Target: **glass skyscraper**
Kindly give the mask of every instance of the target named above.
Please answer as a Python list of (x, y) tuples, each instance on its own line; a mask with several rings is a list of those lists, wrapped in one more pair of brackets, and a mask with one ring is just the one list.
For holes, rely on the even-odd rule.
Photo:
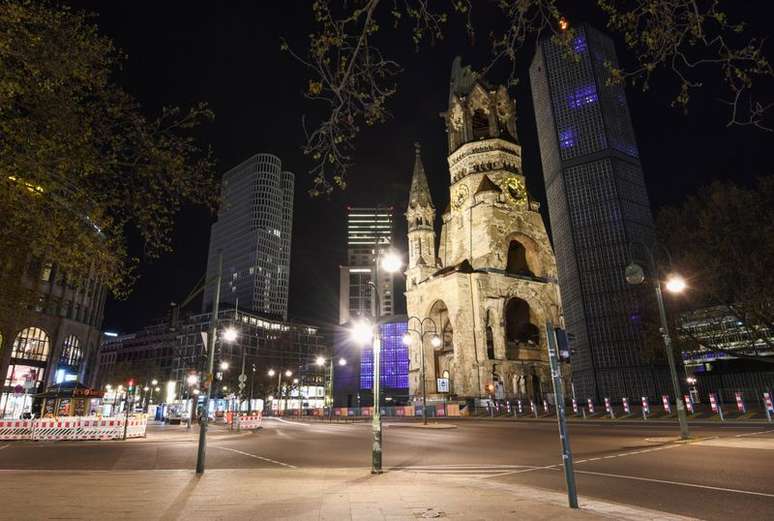
[[(217, 222), (212, 225), (208, 258), (207, 281), (216, 276), (219, 250), (223, 255), (223, 275), (221, 287), (221, 302), (267, 316), (287, 320), (287, 310), (294, 186), (294, 174), (283, 170), (280, 158), (270, 154), (257, 154), (225, 173), (222, 184), (222, 200)], [(203, 307), (204, 312), (212, 306), (214, 287), (210, 285), (205, 288)]]
[(639, 290), (626, 285), (623, 272), (630, 259), (630, 244), (640, 242), (651, 245), (656, 235), (633, 129), (623, 86), (608, 84), (608, 64), (616, 67), (618, 63), (612, 39), (585, 24), (577, 27), (568, 47), (548, 37), (540, 41), (530, 68), (530, 77), (550, 219), (566, 325), (575, 353), (572, 359), (573, 379), (578, 398), (653, 396), (667, 388), (668, 379), (663, 367), (643, 357), (644, 338), (640, 322)]
[[(347, 264), (340, 267), (340, 324), (345, 323), (354, 318), (373, 315), (375, 303), (373, 299), (370, 283), (376, 276), (375, 264), (377, 252), (380, 256), (390, 249), (392, 243), (393, 215), (393, 207), (363, 208), (347, 207)], [(393, 274), (379, 270), (379, 316), (392, 315), (394, 299), (393, 290)]]

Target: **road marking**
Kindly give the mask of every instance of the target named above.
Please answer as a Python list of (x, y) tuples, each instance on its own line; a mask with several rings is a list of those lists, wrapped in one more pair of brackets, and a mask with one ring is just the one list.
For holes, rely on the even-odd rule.
[(774, 498), (774, 494), (719, 487), (690, 483), (634, 476), (607, 473), (581, 470), (575, 470), (576, 473), (621, 479), (625, 479), (650, 482), (696, 488), (742, 494)]
[(286, 420), (276, 417), (267, 417), (263, 419), (266, 420), (272, 420), (292, 425), (302, 425), (307, 427), (311, 427), (311, 423), (307, 423), (300, 421), (290, 421)]
[(459, 465), (437, 465), (415, 466), (391, 467), (387, 470), (393, 471), (421, 473), (423, 474), (434, 475), (461, 476), (471, 478), (483, 479), (502, 476), (514, 473), (513, 469), (526, 469), (531, 470), (536, 468), (534, 466), (526, 465), (518, 465), (484, 464), (480, 465), (470, 464), (463, 464)]
[(2, 450), (10, 446), (10, 444), (5, 444), (7, 445), (0, 446), (0, 450)]
[(749, 433), (746, 433), (735, 435), (735, 437), (742, 437), (753, 436), (762, 434), (766, 434), (774, 432), (774, 429), (770, 430), (767, 430)]
[(222, 450), (229, 451), (260, 460), (268, 462), (288, 468), (297, 469), (298, 467), (290, 464), (284, 463), (279, 461), (264, 457), (231, 448), (216, 446), (211, 447), (216, 448)]

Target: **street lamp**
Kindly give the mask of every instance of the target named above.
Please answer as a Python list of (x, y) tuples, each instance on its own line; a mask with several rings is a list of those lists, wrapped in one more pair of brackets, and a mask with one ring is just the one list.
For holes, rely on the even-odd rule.
[(388, 273), (393, 273), (397, 272), (401, 269), (402, 265), (402, 259), (397, 253), (393, 252), (388, 252), (382, 257), (381, 266), (384, 271)]
[(223, 339), (228, 342), (233, 342), (237, 339), (238, 335), (236, 328), (232, 327), (228, 327), (224, 329), (223, 334)]
[[(661, 330), (670, 371), (682, 439), (690, 439), (684, 404), (681, 400), (680, 391), (671, 339), (669, 331), (661, 287), (662, 283), (659, 277), (660, 273), (652, 251), (646, 244), (637, 242), (647, 253), (647, 258), (649, 265), (659, 311)], [(625, 268), (625, 280), (632, 285), (638, 285), (644, 282), (645, 276), (643, 268), (633, 261)], [(667, 279), (665, 286), (672, 293), (681, 293), (687, 286), (683, 278), (678, 275), (672, 274)], [(668, 256), (668, 251), (662, 247), (667, 254)]]
[(219, 365), (219, 367), (221, 371), (224, 371), (228, 370), (229, 366), (229, 363), (226, 361), (222, 361)]
[[(332, 416), (334, 397), (334, 361), (331, 357), (330, 362), (329, 375), (327, 389), (328, 387), (329, 411), (329, 416)], [(315, 362), (318, 367), (324, 367), (326, 363), (326, 359), (321, 355), (317, 357)], [(338, 363), (339, 367), (344, 367), (347, 363), (344, 358), (339, 358)]]
[[(427, 426), (426, 379), (426, 369), (424, 348), (425, 336), (430, 335), (432, 348), (437, 348), (443, 343), (437, 332), (437, 327), (434, 320), (430, 317), (421, 318), (414, 316), (410, 316), (407, 322), (409, 326), (412, 320), (419, 322), (419, 329), (408, 328), (406, 333), (403, 337), (403, 344), (409, 347), (412, 343), (411, 333), (416, 333), (419, 337), (420, 343), (422, 390), (423, 414), (423, 424)], [(425, 323), (432, 325), (432, 330), (425, 330)]]

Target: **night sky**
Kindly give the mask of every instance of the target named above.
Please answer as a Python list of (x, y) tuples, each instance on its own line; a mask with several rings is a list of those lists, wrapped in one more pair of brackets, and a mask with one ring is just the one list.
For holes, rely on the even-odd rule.
[[(312, 181), (306, 173), (310, 165), (299, 149), (304, 142), (300, 116), (314, 110), (301, 95), (308, 79), (300, 65), (280, 49), (280, 36), (285, 36), (295, 48), (301, 50), (312, 27), (309, 2), (178, 2), (130, 2), (74, 1), (69, 4), (97, 13), (96, 24), (129, 56), (117, 80), (153, 114), (165, 105), (185, 105), (207, 100), (217, 119), (199, 133), (203, 144), (213, 145), (220, 174), (257, 152), (270, 152), (282, 158), (284, 168), (296, 173), (295, 209), (291, 259), (290, 318), (326, 325), (338, 322), (338, 265), (346, 260), (345, 207), (395, 203), (400, 247), (405, 243), (403, 218), (413, 163), (413, 141), (422, 142), (423, 158), (437, 209), (441, 212), (448, 202), (447, 144), (440, 113), (446, 109), (451, 61), (458, 53), (466, 64), (481, 66), (490, 55), (486, 38), (472, 46), (461, 34), (460, 26), (452, 22), (451, 31), (457, 35), (415, 54), (406, 31), (382, 35), (391, 46), (386, 51), (404, 66), (398, 93), (390, 104), (394, 118), (380, 127), (366, 129), (361, 136), (348, 189), (329, 198), (310, 199), (306, 192)], [(725, 107), (716, 101), (717, 93), (710, 90), (694, 98), (687, 117), (669, 106), (677, 85), (666, 81), (645, 92), (629, 88), (627, 94), (653, 209), (677, 203), (700, 186), (717, 179), (731, 179), (748, 185), (758, 175), (770, 175), (774, 133), (748, 128), (726, 128)], [(141, 278), (128, 301), (107, 303), (104, 329), (130, 332), (165, 314), (170, 301), (182, 301), (205, 271), (210, 222), (215, 218), (203, 209), (187, 208), (180, 214), (174, 240), (174, 253), (141, 265)], [(520, 85), (511, 91), (517, 101), (517, 122), (529, 190), (542, 204), (546, 220), (545, 197), (527, 72), (533, 49), (527, 49), (520, 61)], [(751, 1), (747, 17), (763, 27), (757, 34), (765, 34), (763, 6), (772, 2)], [(603, 30), (604, 24), (580, 12), (584, 18)], [(406, 304), (399, 298), (398, 311)], [(619, 56), (623, 47), (617, 40)]]

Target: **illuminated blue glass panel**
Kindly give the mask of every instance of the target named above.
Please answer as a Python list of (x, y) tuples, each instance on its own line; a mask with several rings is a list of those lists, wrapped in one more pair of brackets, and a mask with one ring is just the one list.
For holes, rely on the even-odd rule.
[[(408, 389), (408, 377), (409, 359), (408, 348), (402, 341), (403, 337), (407, 331), (407, 322), (392, 322), (380, 325), (381, 349), (381, 385), (386, 389)], [(360, 384), (360, 389), (372, 389), (373, 383), (373, 351), (367, 348), (362, 351), (361, 361)]]
[(598, 96), (594, 84), (581, 87), (571, 94), (568, 98), (568, 104), (571, 109), (576, 109), (581, 107), (598, 101)]
[(575, 141), (575, 132), (571, 129), (565, 129), (567, 130), (560, 131), (559, 135), (560, 145), (561, 148), (569, 148), (575, 146), (576, 142)]
[(581, 53), (587, 50), (587, 46), (585, 36), (581, 35), (575, 38), (572, 43), (573, 49), (576, 53)]

